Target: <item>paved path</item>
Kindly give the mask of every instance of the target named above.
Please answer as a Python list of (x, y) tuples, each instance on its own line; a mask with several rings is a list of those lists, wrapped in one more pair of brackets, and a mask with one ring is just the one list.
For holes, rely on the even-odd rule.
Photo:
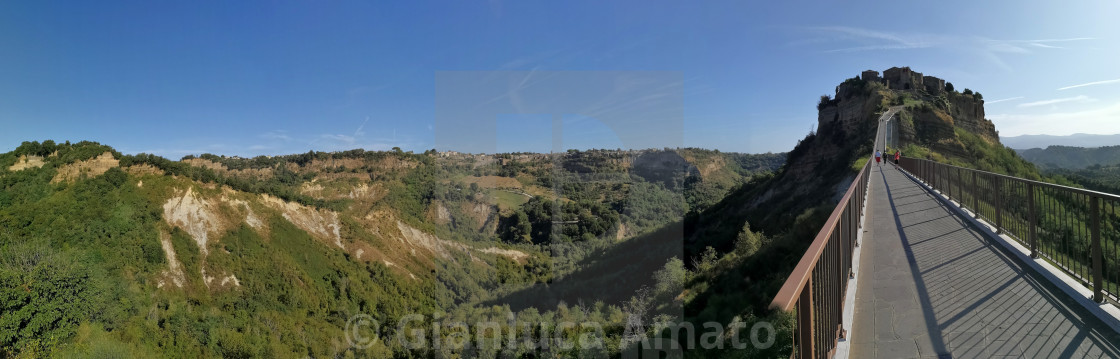
[(851, 358), (1120, 358), (1120, 336), (1058, 289), (973, 227), (899, 171), (888, 165), (873, 167), (867, 223), (857, 289)]

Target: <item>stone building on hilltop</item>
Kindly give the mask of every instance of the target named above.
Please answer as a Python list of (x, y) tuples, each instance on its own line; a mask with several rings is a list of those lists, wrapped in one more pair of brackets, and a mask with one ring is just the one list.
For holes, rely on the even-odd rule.
[(945, 91), (945, 80), (932, 76), (926, 76), (921, 73), (912, 70), (908, 67), (893, 67), (884, 71), (882, 77), (879, 76), (879, 72), (874, 70), (867, 70), (862, 72), (861, 79), (868, 82), (876, 82), (884, 84), (888, 89), (897, 90), (924, 90), (931, 94), (939, 94)]

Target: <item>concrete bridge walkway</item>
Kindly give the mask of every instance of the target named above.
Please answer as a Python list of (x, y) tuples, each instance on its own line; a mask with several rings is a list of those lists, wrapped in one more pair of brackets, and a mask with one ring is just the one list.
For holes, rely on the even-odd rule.
[(873, 166), (864, 238), (851, 340), (851, 358), (1120, 358), (1120, 335), (1010, 253), (893, 166), (885, 164), (881, 167)]

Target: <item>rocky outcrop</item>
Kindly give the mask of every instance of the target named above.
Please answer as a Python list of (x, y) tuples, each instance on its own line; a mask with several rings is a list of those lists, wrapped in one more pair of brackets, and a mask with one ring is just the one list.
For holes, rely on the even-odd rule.
[(307, 206), (292, 202), (288, 202), (270, 195), (260, 194), (261, 203), (280, 212), (282, 217), (314, 237), (326, 243), (342, 249), (346, 248), (342, 242), (340, 232), (341, 225), (338, 214), (332, 211)]
[(222, 232), (225, 227), (220, 219), (217, 204), (194, 194), (194, 188), (190, 187), (180, 196), (169, 199), (163, 206), (165, 220), (171, 227), (179, 227), (189, 234), (197, 244), (202, 255), (208, 254), (208, 245), (210, 234), (217, 234)]
[(118, 167), (119, 161), (115, 158), (111, 152), (105, 152), (95, 158), (83, 161), (80, 161), (63, 166), (58, 169), (56, 175), (50, 182), (55, 183), (77, 180), (83, 176), (90, 178), (98, 176), (106, 172), (111, 168)]
[(976, 99), (974, 95), (968, 95), (957, 93), (952, 93), (947, 96), (949, 105), (948, 113), (954, 120), (956, 126), (975, 134), (993, 143), (999, 143), (999, 137), (994, 125), (991, 121), (985, 118), (984, 101), (980, 99)]
[(29, 168), (37, 168), (42, 167), (45, 163), (42, 157), (33, 155), (29, 156), (25, 155), (21, 155), (18, 159), (16, 163), (9, 167), (9, 171), (20, 171)]
[(875, 118), (877, 112), (882, 110), (883, 97), (880, 91), (881, 86), (876, 86), (874, 82), (868, 82), (863, 80), (855, 81), (849, 80), (836, 87), (835, 97), (826, 105), (819, 108), (818, 115), (818, 130), (835, 127), (840, 130), (845, 137), (856, 132), (863, 121)]

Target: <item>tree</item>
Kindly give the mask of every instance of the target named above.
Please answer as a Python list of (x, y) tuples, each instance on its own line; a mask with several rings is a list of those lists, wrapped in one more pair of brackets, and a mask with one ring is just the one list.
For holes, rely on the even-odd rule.
[(950, 82), (946, 82), (945, 86), (945, 90), (948, 92), (954, 92), (955, 90), (953, 84)]
[(0, 353), (16, 351), (45, 344), (49, 347), (49, 341), (68, 337), (73, 334), (77, 325), (99, 311), (97, 303), (99, 293), (93, 282), (90, 272), (82, 263), (55, 253), (44, 245), (20, 245), (7, 248), (0, 256), (0, 313), (6, 313), (0, 319)]
[(762, 235), (751, 231), (749, 223), (745, 223), (738, 236), (735, 246), (735, 252), (745, 257), (753, 256), (762, 246), (764, 238), (763, 240)]
[(973, 93), (971, 89), (966, 88), (962, 93), (966, 95), (972, 95)]
[(508, 219), (509, 223), (505, 235), (507, 241), (515, 243), (524, 242), (532, 242), (530, 234), (532, 230), (531, 222), (527, 214), (521, 210), (516, 210)]
[(974, 92), (974, 97), (978, 100), (983, 100), (983, 98), (982, 94), (978, 92)]
[(830, 96), (828, 95), (822, 95), (819, 102), (817, 106), (818, 110), (821, 110), (830, 104), (831, 100)]

